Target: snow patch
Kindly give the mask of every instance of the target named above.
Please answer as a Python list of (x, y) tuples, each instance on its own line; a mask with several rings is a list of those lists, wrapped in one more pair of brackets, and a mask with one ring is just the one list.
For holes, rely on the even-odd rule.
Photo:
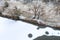
[[(20, 21), (16, 21), (5, 18), (0, 17), (0, 40), (32, 40), (37, 37), (40, 36), (45, 35), (50, 36), (54, 35), (55, 36), (60, 36), (60, 31), (58, 30), (53, 30), (53, 29), (48, 27), (44, 28), (40, 28), (38, 31), (37, 28), (39, 26), (37, 26), (27, 23)], [(32, 38), (29, 38), (28, 35), (29, 34), (31, 33), (33, 35)], [(50, 33), (48, 35), (44, 32), (48, 31)], [(59, 34), (58, 35), (58, 33), (59, 33)]]

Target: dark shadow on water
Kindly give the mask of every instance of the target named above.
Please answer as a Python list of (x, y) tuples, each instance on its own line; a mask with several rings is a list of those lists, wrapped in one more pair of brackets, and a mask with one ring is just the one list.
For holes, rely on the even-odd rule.
[(60, 40), (60, 36), (47, 36), (43, 35), (43, 36), (38, 37), (32, 40)]

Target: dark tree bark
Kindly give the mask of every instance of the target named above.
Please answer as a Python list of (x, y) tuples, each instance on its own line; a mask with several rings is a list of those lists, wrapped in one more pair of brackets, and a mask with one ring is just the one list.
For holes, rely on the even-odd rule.
[(0, 17), (2, 14), (2, 12), (0, 12)]

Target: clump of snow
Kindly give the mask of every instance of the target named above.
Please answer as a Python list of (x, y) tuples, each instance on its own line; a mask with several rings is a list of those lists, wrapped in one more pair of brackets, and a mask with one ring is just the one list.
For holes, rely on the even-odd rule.
[(24, 19), (27, 18), (21, 15), (20, 17), (19, 15), (20, 19)]

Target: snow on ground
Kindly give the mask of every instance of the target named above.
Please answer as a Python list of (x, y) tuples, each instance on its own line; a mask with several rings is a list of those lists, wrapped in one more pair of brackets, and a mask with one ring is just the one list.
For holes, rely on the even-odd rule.
[[(60, 36), (60, 32), (59, 30), (53, 30), (53, 29), (48, 27), (44, 28), (40, 28), (39, 30), (35, 29), (39, 26), (37, 26), (27, 23), (20, 21), (16, 21), (5, 18), (0, 17), (0, 40), (32, 40), (39, 36), (45, 35), (50, 36), (55, 35), (56, 36)], [(32, 38), (29, 38), (28, 35), (29, 34), (31, 33), (33, 35)], [(49, 34), (48, 35), (44, 33), (47, 31), (49, 31)], [(58, 32), (59, 34), (57, 34)]]

